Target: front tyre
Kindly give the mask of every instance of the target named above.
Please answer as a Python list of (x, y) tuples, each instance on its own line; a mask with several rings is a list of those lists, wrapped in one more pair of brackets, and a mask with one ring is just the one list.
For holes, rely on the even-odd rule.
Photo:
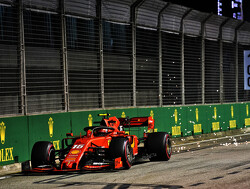
[(163, 161), (168, 161), (171, 157), (172, 152), (171, 141), (168, 134), (165, 132), (157, 132), (155, 133), (149, 133), (148, 136), (146, 143), (146, 149), (148, 153), (151, 157), (150, 158), (149, 157), (150, 161), (158, 161), (156, 160)]
[(55, 149), (52, 143), (50, 142), (44, 141), (40, 141), (35, 143), (32, 149), (31, 158), (32, 169), (33, 168), (40, 168), (53, 167), (54, 164), (55, 166)]
[(119, 137), (115, 138), (113, 138), (110, 144), (109, 148), (109, 152), (111, 159), (113, 159), (121, 157), (123, 163), (123, 167), (126, 169), (128, 169), (132, 166), (133, 158), (133, 149), (132, 149), (130, 144), (127, 138)]

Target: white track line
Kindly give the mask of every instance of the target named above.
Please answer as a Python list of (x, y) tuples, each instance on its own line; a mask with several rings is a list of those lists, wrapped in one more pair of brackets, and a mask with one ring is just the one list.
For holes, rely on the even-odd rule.
[(7, 178), (11, 178), (13, 176), (2, 176), (4, 177), (0, 177), (0, 180), (7, 179)]

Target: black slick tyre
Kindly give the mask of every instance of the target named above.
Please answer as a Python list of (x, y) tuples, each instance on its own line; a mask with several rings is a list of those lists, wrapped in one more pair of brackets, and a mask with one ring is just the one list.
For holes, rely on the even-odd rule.
[(146, 143), (146, 149), (150, 157), (150, 161), (168, 161), (171, 157), (172, 151), (171, 142), (169, 136), (166, 132), (157, 132), (155, 133), (149, 133), (148, 136)]
[(55, 163), (55, 149), (52, 143), (50, 142), (44, 141), (40, 141), (35, 143), (32, 149), (31, 158), (31, 160), (32, 168), (45, 167), (53, 167), (53, 166)]
[(133, 149), (132, 149), (130, 144), (127, 138), (120, 137), (116, 137), (112, 139), (109, 148), (109, 154), (112, 160), (113, 159), (121, 157), (122, 163), (123, 161), (123, 166), (125, 169), (129, 169), (132, 165), (133, 159)]

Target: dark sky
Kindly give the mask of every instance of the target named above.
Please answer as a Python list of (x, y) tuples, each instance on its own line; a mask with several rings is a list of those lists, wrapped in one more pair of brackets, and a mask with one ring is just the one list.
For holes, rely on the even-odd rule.
[(244, 20), (250, 22), (250, 0), (243, 0), (243, 14)]
[[(166, 0), (164, 1), (170, 2), (188, 7), (204, 12), (212, 13), (217, 14), (217, 4), (218, 0), (181, 0)], [(244, 20), (250, 22), (250, 0), (243, 0), (243, 14)], [(224, 0), (222, 1), (227, 1), (229, 10), (231, 7), (231, 0)], [(226, 16), (230, 16), (230, 14), (228, 15), (224, 15)], [(228, 13), (228, 11), (224, 10), (225, 11)], [(224, 4), (226, 4), (225, 2)]]

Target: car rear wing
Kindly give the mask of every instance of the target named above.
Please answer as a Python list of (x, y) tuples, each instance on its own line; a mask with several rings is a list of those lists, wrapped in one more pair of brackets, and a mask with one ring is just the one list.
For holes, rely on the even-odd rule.
[(143, 127), (147, 126), (148, 127), (148, 131), (154, 132), (154, 120), (151, 116), (149, 117), (139, 117), (129, 118), (131, 119), (127, 118), (119, 118), (120, 124), (121, 125), (125, 127), (125, 128), (136, 127)]

